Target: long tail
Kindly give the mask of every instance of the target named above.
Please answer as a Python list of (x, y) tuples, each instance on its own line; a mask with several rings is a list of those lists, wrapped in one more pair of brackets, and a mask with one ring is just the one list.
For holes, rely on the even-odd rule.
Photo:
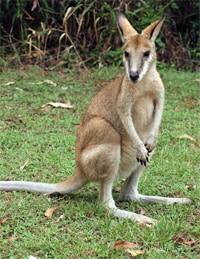
[(76, 191), (89, 182), (88, 179), (77, 171), (73, 176), (66, 180), (62, 182), (51, 184), (53, 183), (48, 184), (48, 183), (35, 182), (19, 181), (0, 181), (0, 191), (18, 191), (22, 190), (31, 192), (48, 193), (53, 193), (57, 192), (62, 194), (71, 193)]

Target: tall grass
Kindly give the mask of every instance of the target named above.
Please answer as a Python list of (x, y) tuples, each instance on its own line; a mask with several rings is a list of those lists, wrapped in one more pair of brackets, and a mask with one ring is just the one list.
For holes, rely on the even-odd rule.
[(121, 61), (115, 56), (119, 51), (118, 49), (121, 44), (116, 25), (116, 13), (120, 11), (125, 12), (128, 17), (132, 22), (135, 28), (140, 31), (151, 22), (165, 15), (166, 19), (160, 38), (157, 43), (159, 60), (165, 62), (170, 66), (173, 62), (177, 68), (187, 67), (194, 68), (198, 66), (199, 53), (197, 47), (199, 36), (198, 32), (199, 20), (198, 12), (200, 5), (197, 1), (180, 1), (172, 0), (168, 1), (162, 0), (158, 1), (150, 0), (145, 1), (117, 0), (102, 1), (80, 0), (75, 1), (71, 0), (56, 1), (44, 0), (18, 0), (14, 1), (6, 0), (0, 0), (0, 18), (1, 28), (0, 39), (1, 63), (5, 63), (6, 60), (18, 62), (42, 63), (46, 66), (63, 65), (82, 66), (109, 64), (115, 62), (118, 64)]

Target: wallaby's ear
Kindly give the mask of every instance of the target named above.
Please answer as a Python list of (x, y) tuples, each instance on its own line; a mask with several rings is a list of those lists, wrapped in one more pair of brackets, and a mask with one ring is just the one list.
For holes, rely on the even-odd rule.
[(137, 32), (132, 26), (127, 19), (122, 13), (118, 13), (117, 18), (117, 23), (121, 36), (123, 42), (124, 42), (131, 36), (138, 34)]
[(155, 41), (155, 40), (158, 35), (160, 30), (165, 18), (163, 18), (161, 19), (156, 21), (151, 24), (146, 28), (142, 31), (142, 34), (147, 36), (150, 40)]

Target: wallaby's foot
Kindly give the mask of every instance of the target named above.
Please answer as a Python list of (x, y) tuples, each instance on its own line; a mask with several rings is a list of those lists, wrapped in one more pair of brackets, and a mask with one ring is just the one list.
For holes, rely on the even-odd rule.
[(192, 204), (193, 202), (193, 201), (187, 198), (173, 198), (167, 197), (155, 196), (151, 196), (139, 194), (132, 193), (132, 194), (125, 193), (121, 193), (119, 200), (122, 201), (130, 201), (146, 203), (156, 204), (157, 203), (162, 203), (167, 205), (176, 204)]
[(113, 199), (114, 198), (109, 198), (111, 199), (107, 199), (104, 203), (104, 207), (105, 206), (109, 214), (113, 215), (120, 218), (125, 218), (133, 220), (141, 224), (154, 225), (156, 225), (157, 221), (153, 219), (143, 215), (128, 211), (119, 209), (117, 208)]
[(109, 212), (115, 216), (121, 218), (125, 218), (133, 220), (141, 224), (154, 225), (155, 225), (159, 222), (158, 221), (149, 217), (139, 214), (138, 214), (131, 212), (123, 210), (117, 209), (110, 209)]

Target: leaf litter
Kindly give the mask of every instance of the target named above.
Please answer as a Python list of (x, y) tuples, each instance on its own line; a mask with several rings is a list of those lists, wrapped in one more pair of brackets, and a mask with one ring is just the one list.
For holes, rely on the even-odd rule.
[(73, 108), (73, 106), (69, 100), (67, 103), (53, 102), (49, 102), (45, 104), (42, 105), (40, 109), (44, 109), (48, 106), (50, 106), (54, 108), (58, 108), (71, 109)]
[(54, 212), (54, 211), (59, 210), (60, 210), (60, 207), (51, 207), (53, 208), (48, 208), (45, 213), (44, 215), (48, 218), (52, 218), (52, 216)]
[(23, 165), (20, 166), (20, 171), (21, 171), (28, 165), (29, 161), (29, 159), (26, 159), (26, 160)]
[(178, 137), (181, 139), (188, 139), (192, 142), (199, 147), (200, 147), (200, 142), (199, 142), (191, 136), (187, 134), (184, 134)]
[(146, 252), (140, 249), (137, 249), (141, 247), (139, 244), (131, 242), (124, 240), (118, 240), (114, 245), (114, 250), (117, 250), (115, 251), (122, 249), (124, 250), (132, 256), (132, 257), (136, 257), (138, 255), (143, 254)]

